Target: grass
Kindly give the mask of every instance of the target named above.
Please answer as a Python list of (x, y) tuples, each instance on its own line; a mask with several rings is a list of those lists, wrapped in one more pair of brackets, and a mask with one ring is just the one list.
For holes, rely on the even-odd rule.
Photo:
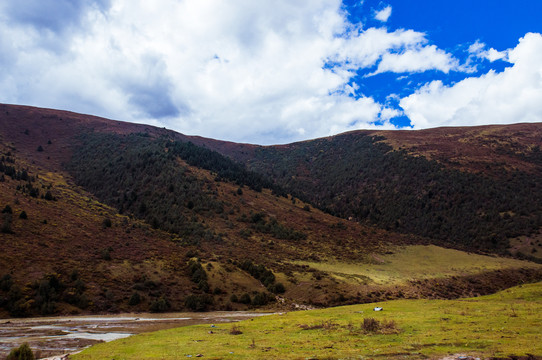
[(295, 262), (300, 265), (307, 265), (317, 270), (326, 272), (338, 279), (347, 282), (359, 281), (366, 279), (376, 284), (400, 284), (410, 280), (433, 278), (440, 278), (451, 276), (477, 274), (487, 271), (510, 268), (541, 267), (541, 265), (513, 259), (478, 255), (431, 245), (414, 245), (396, 249), (394, 254), (374, 255), (366, 261), (357, 263), (332, 261), (324, 262)]
[[(108, 343), (98, 344), (74, 356), (75, 360), (92, 359), (174, 359), (201, 354), (207, 359), (296, 359), (319, 358), (363, 359), (367, 357), (384, 359), (391, 358), (431, 358), (460, 353), (476, 356), (542, 355), (542, 344), (539, 340), (542, 327), (542, 283), (518, 286), (490, 296), (457, 300), (402, 300), (379, 303), (385, 310), (373, 313), (374, 304), (367, 304), (273, 315), (232, 324), (219, 325), (211, 330), (209, 325), (192, 326), (144, 334)], [(232, 335), (232, 327), (243, 334)]]

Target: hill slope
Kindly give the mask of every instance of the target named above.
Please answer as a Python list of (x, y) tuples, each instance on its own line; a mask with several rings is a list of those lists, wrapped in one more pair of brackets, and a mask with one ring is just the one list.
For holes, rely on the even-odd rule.
[(447, 128), (418, 131), (357, 131), (331, 137), (278, 146), (257, 147), (210, 142), (205, 145), (246, 164), (248, 168), (269, 177), (292, 194), (330, 213), (343, 218), (350, 218), (390, 230), (419, 235), (436, 240), (440, 243), (464, 249), (504, 252), (510, 247), (510, 239), (537, 234), (542, 226), (542, 154), (542, 124), (518, 124), (518, 125), (465, 128)]
[[(502, 262), (490, 257), (476, 257), (477, 263), (451, 272), (437, 268), (429, 279), (418, 272), (400, 285), (380, 282), (370, 269), (388, 259), (383, 255), (402, 254), (417, 262), (414, 244), (428, 244), (431, 240), (413, 235), (406, 235), (335, 217), (287, 195), (284, 187), (209, 149), (211, 143), (232, 149), (241, 148), (248, 155), (259, 151), (260, 147), (227, 143), (195, 137), (189, 137), (164, 129), (115, 121), (61, 111), (0, 104), (0, 208), (2, 215), (0, 266), (0, 314), (16, 316), (62, 312), (147, 311), (225, 309), (243, 309), (254, 306), (300, 303), (323, 306), (398, 297), (454, 297), (477, 293), (483, 294), (524, 281), (532, 281), (542, 276), (539, 265), (517, 261)], [(366, 266), (365, 271), (343, 272), (345, 266)], [(316, 264), (328, 264), (325, 269)]]

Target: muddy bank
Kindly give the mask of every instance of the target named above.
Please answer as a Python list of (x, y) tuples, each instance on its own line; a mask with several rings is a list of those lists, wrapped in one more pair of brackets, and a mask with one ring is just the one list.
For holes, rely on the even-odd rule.
[(264, 315), (266, 313), (242, 312), (210, 312), (208, 313), (181, 313), (159, 314), (134, 314), (91, 316), (73, 316), (40, 318), (8, 319), (0, 320), (0, 358), (4, 358), (12, 348), (16, 347), (25, 342), (29, 344), (37, 358), (48, 357), (76, 351), (100, 342), (114, 340), (140, 333), (196, 324), (217, 324), (237, 321)]

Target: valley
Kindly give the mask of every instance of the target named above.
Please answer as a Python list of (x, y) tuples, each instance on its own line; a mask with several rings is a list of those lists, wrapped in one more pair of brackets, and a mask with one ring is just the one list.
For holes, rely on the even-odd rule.
[[(0, 318), (97, 314), (244, 311), (289, 312), (281, 319), (296, 319), (284, 327), (295, 329), (319, 317), (337, 334), (345, 344), (360, 331), (350, 329), (348, 323), (362, 321), (343, 312), (333, 318), (337, 306), (386, 302), (386, 308), (441, 309), (449, 304), (462, 305), (489, 295), (491, 309), (498, 309), (495, 293), (522, 284), (542, 281), (540, 234), (542, 223), (540, 147), (542, 124), (435, 130), (420, 132), (355, 132), (288, 145), (264, 146), (231, 143), (180, 134), (169, 130), (55, 110), (0, 104), (0, 206), (1, 213), (0, 292)], [(427, 356), (462, 350), (458, 344), (439, 338), (404, 340), (396, 333), (388, 354), (415, 353)], [(526, 354), (531, 346), (493, 347), (483, 341), (484, 354)], [(284, 354), (264, 339), (257, 349), (270, 348), (270, 358)], [(245, 354), (245, 343), (238, 342), (234, 352)], [(327, 309), (314, 312), (289, 313), (301, 309)], [(411, 334), (421, 334), (429, 325), (423, 324)], [(526, 286), (537, 303), (537, 289)], [(393, 317), (398, 323), (422, 321)], [(366, 313), (372, 305), (354, 305)], [(117, 341), (133, 344), (137, 337)], [(521, 315), (531, 319), (532, 309)]]

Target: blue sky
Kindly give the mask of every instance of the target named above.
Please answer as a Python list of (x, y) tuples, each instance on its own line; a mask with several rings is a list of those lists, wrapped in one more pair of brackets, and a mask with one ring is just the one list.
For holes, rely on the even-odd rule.
[(348, 0), (274, 1), (220, 0), (92, 0), (9, 0), (0, 5), (0, 102), (56, 108), (165, 127), (184, 133), (234, 141), (264, 144), (284, 143), (335, 134), (356, 129), (419, 129), (443, 126), (457, 126), (542, 121), (542, 23), (538, 18), (542, 11), (540, 0), (504, 1)]

